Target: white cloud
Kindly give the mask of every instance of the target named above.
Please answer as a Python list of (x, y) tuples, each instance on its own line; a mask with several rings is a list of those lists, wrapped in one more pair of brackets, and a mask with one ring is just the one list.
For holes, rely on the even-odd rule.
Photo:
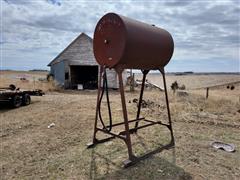
[[(205, 1), (191, 1), (184, 0), (172, 1), (121, 1), (117, 2), (113, 1), (100, 1), (48, 0), (1, 0), (1, 6), (2, 24), (1, 31), (2, 37), (1, 41), (3, 68), (16, 68), (21, 69), (25, 62), (31, 63), (31, 67), (39, 67), (43, 68), (75, 38), (82, 32), (84, 32), (92, 36), (97, 21), (107, 12), (115, 12), (135, 19), (162, 27), (169, 31), (173, 35), (175, 43), (175, 52), (170, 67), (177, 66), (177, 61), (184, 62), (186, 68), (191, 62), (204, 61), (213, 62), (212, 59), (221, 59), (221, 62), (230, 61), (233, 65), (231, 71), (239, 71), (239, 23), (240, 6), (237, 1)], [(224, 67), (218, 66), (219, 71), (224, 71)], [(178, 70), (184, 70), (184, 68)]]

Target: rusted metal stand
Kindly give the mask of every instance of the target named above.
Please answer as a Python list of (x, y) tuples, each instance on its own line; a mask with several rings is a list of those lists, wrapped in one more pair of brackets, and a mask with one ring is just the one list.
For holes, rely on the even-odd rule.
[[(171, 118), (169, 106), (167, 90), (164, 69), (159, 69), (163, 77), (164, 88), (167, 108), (168, 118), (168, 124), (163, 123), (159, 121), (148, 120), (144, 118), (140, 118), (141, 105), (142, 101), (145, 83), (146, 77), (149, 71), (149, 70), (142, 70), (143, 76), (141, 90), (139, 98), (138, 110), (137, 111), (136, 119), (130, 120), (128, 118), (124, 90), (122, 75), (123, 69), (121, 68), (117, 68), (115, 69), (118, 75), (119, 81), (119, 87), (121, 98), (123, 117), (123, 122), (112, 124), (105, 126), (102, 121), (103, 128), (99, 128), (97, 124), (98, 124), (101, 99), (100, 97), (102, 92), (104, 91), (104, 87), (101, 86), (103, 80), (103, 84), (106, 79), (104, 79), (104, 69), (102, 66), (100, 69), (100, 77), (98, 87), (98, 91), (96, 111), (93, 138), (92, 143), (88, 144), (88, 148), (94, 147), (97, 144), (105, 142), (110, 140), (116, 137), (122, 139), (126, 143), (128, 150), (128, 160), (124, 161), (124, 167), (130, 166), (134, 164), (140, 160), (148, 157), (163, 150), (164, 149), (168, 149), (174, 146), (175, 142), (174, 141), (174, 136), (173, 134)], [(156, 125), (156, 124), (166, 126), (170, 131), (171, 137), (171, 141), (166, 145), (158, 148), (139, 157), (135, 156), (132, 150), (131, 135), (133, 133), (137, 133), (137, 130), (140, 129), (145, 128), (149, 126)], [(112, 127), (118, 126), (121, 125), (125, 125), (125, 130), (118, 133), (119, 134), (111, 132)], [(96, 137), (98, 130), (111, 136), (104, 139), (98, 140)], [(129, 123), (133, 123), (131, 122), (135, 122), (135, 127), (131, 129), (129, 127)], [(139, 126), (139, 121), (144, 121), (148, 124), (146, 124)]]

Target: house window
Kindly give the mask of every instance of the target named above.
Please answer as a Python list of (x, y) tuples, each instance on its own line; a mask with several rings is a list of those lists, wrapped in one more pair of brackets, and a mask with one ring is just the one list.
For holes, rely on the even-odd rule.
[(68, 80), (69, 78), (69, 72), (66, 72), (65, 75), (65, 80)]

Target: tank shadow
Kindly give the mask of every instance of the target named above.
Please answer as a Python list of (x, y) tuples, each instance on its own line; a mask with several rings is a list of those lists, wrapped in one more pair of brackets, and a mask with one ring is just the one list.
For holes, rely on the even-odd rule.
[(185, 172), (183, 168), (179, 167), (173, 163), (170, 162), (163, 158), (161, 158), (154, 156), (140, 162), (135, 165), (128, 168), (124, 168), (118, 164), (114, 162), (109, 158), (96, 152), (92, 148), (92, 158), (91, 162), (89, 175), (89, 179), (152, 179), (150, 180), (157, 179), (183, 179), (187, 180), (192, 179), (191, 175), (189, 173)]
[[(146, 159), (140, 161), (134, 165), (127, 168), (124, 168), (122, 163), (118, 162), (118, 157), (113, 158), (113, 154), (123, 154), (119, 150), (113, 151), (106, 153), (99, 153), (94, 147), (91, 151), (91, 159), (89, 173), (89, 179), (147, 179), (185, 179), (187, 180), (192, 179), (191, 175), (182, 168), (176, 165), (175, 148), (170, 148), (172, 149), (167, 150), (168, 156), (168, 160), (162, 157), (157, 157), (159, 156), (154, 155)], [(148, 148), (142, 139), (142, 137), (137, 135), (138, 141), (145, 151)]]

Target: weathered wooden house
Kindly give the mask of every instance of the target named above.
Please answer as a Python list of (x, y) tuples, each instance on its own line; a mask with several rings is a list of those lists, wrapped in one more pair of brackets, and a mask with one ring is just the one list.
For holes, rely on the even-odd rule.
[[(98, 81), (99, 77), (99, 66), (96, 61), (93, 52), (93, 39), (84, 33), (82, 33), (73, 41), (54, 59), (47, 65), (51, 67), (50, 72), (56, 82), (61, 86), (65, 88), (70, 88), (75, 89), (78, 87), (83, 87), (83, 89), (93, 89), (97, 88)], [(115, 89), (119, 87), (118, 82), (117, 73), (113, 70), (107, 70), (108, 80), (108, 84), (109, 88), (113, 88)], [(126, 74), (125, 77), (126, 80)]]

